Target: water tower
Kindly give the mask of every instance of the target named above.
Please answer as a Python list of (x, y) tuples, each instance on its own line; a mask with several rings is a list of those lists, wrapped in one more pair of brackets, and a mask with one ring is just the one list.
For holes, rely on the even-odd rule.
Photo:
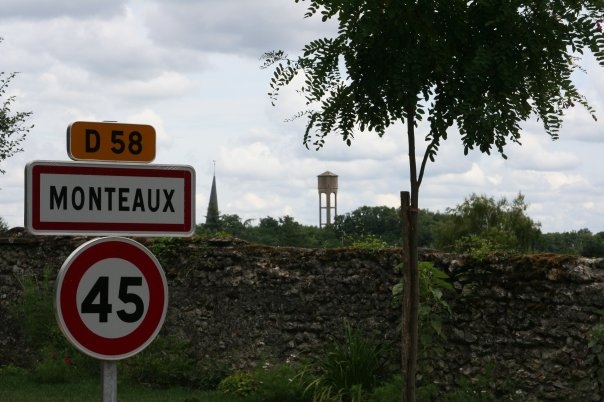
[[(332, 217), (335, 217), (337, 213), (337, 200), (338, 176), (332, 172), (326, 171), (318, 176), (318, 189), (320, 200), (319, 206), (320, 220), (320, 227), (332, 224)], [(323, 216), (325, 216), (325, 223), (323, 223)]]

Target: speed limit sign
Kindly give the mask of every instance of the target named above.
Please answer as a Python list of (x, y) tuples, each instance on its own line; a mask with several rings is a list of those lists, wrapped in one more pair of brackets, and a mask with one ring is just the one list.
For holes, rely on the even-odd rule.
[(131, 239), (115, 237), (107, 237), (92, 240), (78, 247), (65, 261), (59, 272), (56, 283), (55, 300), (55, 313), (60, 329), (66, 337), (77, 349), (90, 356), (104, 360), (117, 360), (129, 357), (139, 352), (155, 339), (164, 322), (168, 303), (168, 291), (166, 278), (162, 268), (155, 256), (141, 244)]

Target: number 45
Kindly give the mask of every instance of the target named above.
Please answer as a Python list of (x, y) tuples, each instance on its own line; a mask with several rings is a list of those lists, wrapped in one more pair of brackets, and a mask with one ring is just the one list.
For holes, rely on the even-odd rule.
[[(112, 305), (109, 301), (109, 277), (105, 276), (100, 276), (84, 299), (81, 304), (81, 312), (84, 314), (98, 314), (100, 323), (108, 322), (108, 315), (112, 313)], [(127, 323), (132, 323), (138, 321), (142, 316), (144, 312), (144, 303), (140, 296), (134, 293), (129, 293), (128, 288), (132, 286), (142, 286), (142, 277), (121, 277), (119, 286), (118, 299), (127, 304), (132, 303), (135, 307), (134, 311), (129, 313), (122, 309), (116, 312), (118, 318)], [(95, 302), (98, 295), (98, 303)]]

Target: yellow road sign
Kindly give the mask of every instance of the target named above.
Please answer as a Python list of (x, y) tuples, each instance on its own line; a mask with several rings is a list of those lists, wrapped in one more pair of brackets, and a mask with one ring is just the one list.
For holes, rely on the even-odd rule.
[(125, 162), (150, 162), (155, 159), (156, 149), (156, 136), (155, 129), (149, 125), (120, 123), (114, 122), (83, 122), (79, 121), (71, 124), (67, 130), (67, 151), (70, 158), (76, 160), (116, 161)]

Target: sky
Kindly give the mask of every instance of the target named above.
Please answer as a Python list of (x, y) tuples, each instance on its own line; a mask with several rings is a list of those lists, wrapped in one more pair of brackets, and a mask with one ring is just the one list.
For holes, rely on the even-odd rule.
[[(0, 71), (19, 72), (8, 91), (17, 98), (12, 110), (33, 112), (30, 123), (34, 125), (23, 145), (24, 151), (0, 163), (6, 173), (0, 176), (0, 215), (11, 227), (24, 225), (24, 168), (28, 162), (43, 160), (69, 161), (66, 146), (66, 128), (75, 121), (111, 121), (152, 125), (157, 133), (155, 164), (192, 166), (196, 173), (196, 223), (204, 223), (214, 173), (216, 181), (220, 214), (234, 214), (257, 225), (261, 218), (290, 216), (303, 225), (319, 226), (319, 200), (316, 177), (327, 170), (338, 175), (337, 214), (345, 214), (363, 206), (400, 206), (400, 191), (409, 191), (408, 160), (404, 125), (393, 125), (381, 139), (374, 133), (358, 133), (349, 147), (336, 135), (330, 136), (320, 151), (303, 147), (304, 120), (285, 121), (304, 108), (303, 100), (293, 87), (283, 92), (274, 107), (267, 96), (272, 70), (261, 69), (263, 52), (280, 49), (295, 57), (307, 42), (336, 33), (335, 25), (313, 18), (304, 18), (307, 3), (281, 0), (250, 1), (246, 0), (104, 0), (1, 0), (0, 33)], [(459, 204), (472, 194), (511, 200), (522, 192), (528, 205), (527, 214), (540, 225), (543, 232), (564, 232), (589, 228), (594, 234), (604, 230), (604, 73), (589, 54), (580, 61), (584, 70), (572, 78), (600, 117), (597, 122), (581, 107), (569, 110), (558, 140), (553, 142), (536, 119), (523, 124), (521, 145), (511, 144), (506, 149), (507, 161), (494, 152), (489, 156), (473, 150), (465, 157), (459, 135), (452, 131), (440, 150), (435, 162), (428, 164), (420, 192), (420, 207), (442, 212)], [(423, 143), (419, 141), (418, 153), (423, 153)]]

